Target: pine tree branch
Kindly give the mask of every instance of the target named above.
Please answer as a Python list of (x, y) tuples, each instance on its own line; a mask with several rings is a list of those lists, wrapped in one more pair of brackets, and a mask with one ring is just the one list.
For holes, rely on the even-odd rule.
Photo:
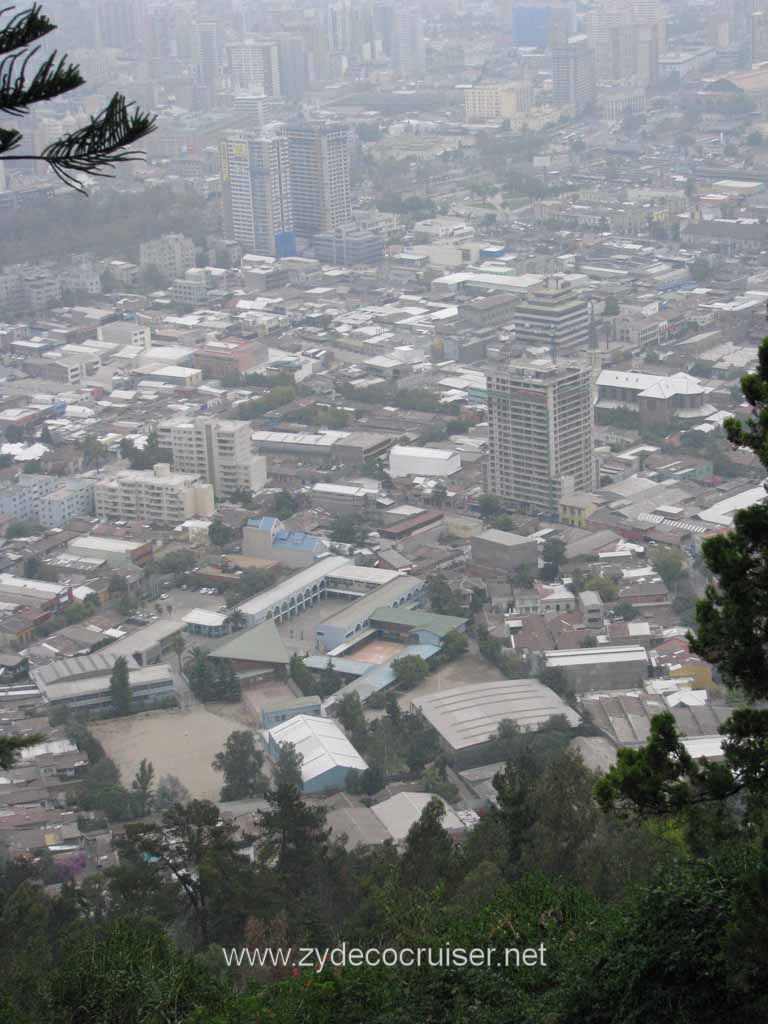
[[(0, 28), (0, 54), (6, 54), (18, 49), (27, 47), (55, 30), (56, 26), (42, 13), (40, 5), (35, 4), (32, 8), (18, 13), (12, 17), (4, 27)], [(16, 8), (12, 6), (0, 10), (0, 20)]]
[(0, 160), (36, 160), (46, 162), (63, 183), (86, 195), (86, 189), (75, 175), (81, 173), (104, 177), (109, 176), (116, 165), (142, 159), (145, 154), (131, 147), (156, 129), (156, 116), (145, 113), (118, 93), (112, 99), (107, 107), (84, 127), (52, 143), (40, 154), (0, 156)]
[(24, 51), (3, 58), (0, 62), (0, 112), (21, 117), (31, 105), (58, 97), (85, 84), (79, 66), (68, 63), (66, 55), (57, 60), (56, 51), (42, 63), (31, 80), (27, 81), (27, 68), (40, 49), (36, 47), (24, 55)]
[(21, 133), (14, 129), (8, 129), (0, 128), (0, 159), (2, 159), (2, 154), (12, 151), (18, 146), (23, 136)]

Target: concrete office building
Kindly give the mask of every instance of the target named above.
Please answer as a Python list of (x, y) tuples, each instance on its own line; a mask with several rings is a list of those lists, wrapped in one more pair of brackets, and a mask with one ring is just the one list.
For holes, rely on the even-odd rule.
[(187, 270), (195, 267), (196, 257), (196, 251), (194, 241), (181, 234), (168, 234), (140, 245), (139, 263), (142, 269), (156, 267), (164, 276), (170, 280), (183, 277)]
[(564, 45), (553, 48), (552, 54), (553, 74), (553, 101), (555, 106), (572, 109), (577, 114), (595, 102), (597, 96), (594, 55), (587, 36), (582, 34), (568, 38)]
[(465, 120), (469, 123), (495, 123), (530, 110), (533, 98), (533, 87), (528, 81), (505, 83), (478, 83), (464, 90)]
[(426, 53), (424, 35), (422, 7), (420, 3), (409, 0), (394, 0), (378, 4), (376, 15), (382, 36), (383, 48), (390, 58), (392, 67), (396, 74), (403, 78), (416, 79), (423, 77), (426, 66)]
[(160, 447), (172, 452), (174, 469), (178, 472), (199, 476), (202, 482), (212, 484), (216, 497), (227, 497), (239, 490), (261, 491), (266, 483), (266, 457), (251, 454), (251, 428), (247, 422), (198, 417), (191, 419), (177, 419), (160, 422), (157, 429)]
[(592, 491), (595, 485), (595, 463), (593, 445), (592, 375), (589, 368), (548, 363), (537, 364), (529, 363), (492, 371), (488, 377), (489, 454), (487, 490), (511, 505), (531, 513), (558, 517), (560, 496), (575, 491)]
[(310, 235), (320, 232), (331, 232), (351, 219), (350, 157), (348, 128), (343, 124), (322, 121), (293, 123), (287, 129), (294, 230), (301, 234)]
[(295, 256), (291, 187), (287, 142), (284, 131), (279, 129), (259, 134), (243, 132), (230, 132), (219, 147), (225, 231), (249, 253), (273, 257)]
[(563, 277), (553, 276), (546, 280), (542, 286), (531, 289), (518, 306), (514, 317), (515, 339), (519, 345), (537, 347), (548, 346), (551, 355), (560, 355), (566, 352), (575, 351), (581, 352), (587, 349), (590, 341), (590, 314), (587, 302), (578, 295)]
[(210, 484), (201, 480), (198, 474), (173, 472), (167, 464), (158, 464), (151, 470), (130, 470), (119, 472), (114, 478), (98, 481), (95, 487), (95, 513), (102, 518), (132, 519), (154, 523), (178, 524), (189, 518), (212, 516), (214, 509), (214, 491)]
[(249, 39), (226, 45), (227, 69), (234, 92), (261, 93), (278, 98), (281, 94), (278, 44), (268, 40)]
[(18, 482), (0, 489), (0, 516), (37, 522), (48, 528), (61, 528), (74, 517), (92, 515), (94, 510), (94, 480), (77, 477), (69, 480), (43, 474), (28, 474), (20, 477)]
[(522, 566), (536, 567), (538, 563), (538, 541), (532, 537), (521, 536), (511, 532), (494, 529), (489, 529), (471, 538), (471, 560), (481, 565), (486, 565), (505, 571), (513, 571)]

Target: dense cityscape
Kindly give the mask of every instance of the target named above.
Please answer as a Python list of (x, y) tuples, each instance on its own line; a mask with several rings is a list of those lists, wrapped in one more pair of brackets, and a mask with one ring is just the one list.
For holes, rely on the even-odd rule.
[[(315, 1023), (716, 1024), (766, 1020), (768, 677), (768, 347), (762, 348), (768, 302), (768, 3), (755, 0), (190, 0), (47, 0), (42, 11), (0, 11), (0, 1019), (5, 1024)], [(513, 969), (352, 966), (320, 969), (241, 956), (244, 949), (334, 949), (349, 940), (362, 948), (517, 947), (550, 952)]]

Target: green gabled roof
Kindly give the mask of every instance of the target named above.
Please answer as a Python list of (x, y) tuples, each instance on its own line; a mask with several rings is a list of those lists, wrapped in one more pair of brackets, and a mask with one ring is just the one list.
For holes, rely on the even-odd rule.
[(379, 623), (397, 625), (408, 626), (414, 629), (428, 629), (440, 637), (444, 637), (453, 630), (466, 624), (467, 619), (458, 617), (401, 608), (382, 607), (375, 610), (370, 617), (371, 624), (375, 625)]
[(231, 640), (211, 652), (209, 657), (288, 665), (290, 658), (273, 620), (268, 620), (250, 629), (235, 635)]

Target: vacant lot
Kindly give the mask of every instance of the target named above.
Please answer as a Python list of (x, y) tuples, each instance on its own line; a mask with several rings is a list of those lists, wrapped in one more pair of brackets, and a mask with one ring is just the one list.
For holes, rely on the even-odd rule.
[(154, 764), (156, 780), (167, 773), (177, 776), (194, 798), (218, 800), (223, 777), (212, 769), (211, 763), (216, 753), (223, 749), (230, 732), (245, 728), (249, 718), (248, 711), (240, 706), (217, 705), (214, 709), (198, 706), (183, 709), (152, 712), (120, 719), (92, 723), (91, 728), (121, 772), (123, 785), (129, 785), (141, 760), (145, 758)]

